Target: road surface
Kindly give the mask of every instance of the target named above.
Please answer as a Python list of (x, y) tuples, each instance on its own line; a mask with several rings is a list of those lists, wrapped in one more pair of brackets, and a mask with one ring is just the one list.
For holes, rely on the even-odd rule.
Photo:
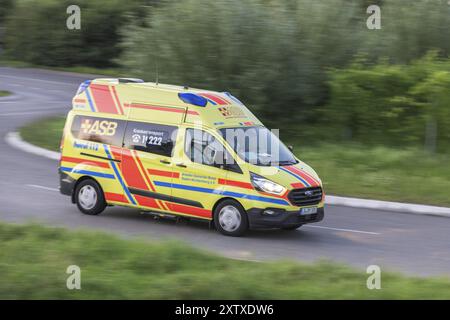
[(0, 89), (12, 91), (17, 96), (7, 99), (0, 99), (0, 151), (0, 220), (8, 222), (39, 222), (47, 225), (74, 228), (92, 228), (115, 233), (127, 237), (142, 237), (152, 239), (163, 239), (174, 238), (195, 246), (230, 257), (253, 260), (292, 259), (308, 262), (323, 259), (333, 260), (361, 268), (374, 264), (378, 265), (384, 270), (400, 271), (416, 275), (450, 275), (450, 218), (426, 216), (334, 206), (326, 206), (326, 218), (321, 223), (305, 226), (293, 232), (275, 230), (251, 231), (246, 237), (238, 238), (225, 237), (208, 228), (208, 224), (197, 222), (176, 223), (165, 220), (155, 220), (152, 216), (140, 214), (137, 210), (114, 207), (99, 216), (88, 216), (81, 214), (68, 198), (58, 193), (57, 162), (22, 152), (9, 146), (4, 139), (6, 134), (33, 120), (43, 117), (66, 114), (70, 109), (72, 98), (79, 85), (87, 76), (32, 69), (0, 68)]

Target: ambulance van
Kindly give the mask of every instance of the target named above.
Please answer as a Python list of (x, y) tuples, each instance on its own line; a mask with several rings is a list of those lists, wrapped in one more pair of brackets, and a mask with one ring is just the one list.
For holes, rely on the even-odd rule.
[(313, 169), (295, 157), (289, 148), (280, 141), (275, 133), (268, 129), (235, 97), (227, 92), (219, 92), (145, 82), (139, 79), (122, 78), (118, 79), (96, 79), (83, 82), (72, 100), (73, 108), (68, 114), (61, 145), (61, 157), (59, 171), (61, 193), (70, 197), (83, 214), (98, 215), (109, 206), (126, 206), (161, 216), (184, 217), (208, 221), (224, 235), (241, 236), (250, 228), (279, 228), (287, 230), (294, 230), (305, 224), (321, 221), (324, 216), (324, 194), (321, 180)]

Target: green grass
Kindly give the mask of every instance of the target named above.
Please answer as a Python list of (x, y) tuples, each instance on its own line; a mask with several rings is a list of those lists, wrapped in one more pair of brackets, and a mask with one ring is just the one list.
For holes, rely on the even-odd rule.
[(0, 97), (4, 97), (9, 95), (12, 94), (8, 91), (0, 90)]
[[(288, 261), (258, 263), (234, 260), (213, 255), (172, 241), (160, 242), (141, 240), (124, 240), (108, 234), (83, 231), (71, 232), (58, 228), (47, 228), (36, 225), (16, 225), (0, 224), (0, 241), (2, 245), (0, 252), (0, 299), (450, 299), (450, 280), (446, 278), (413, 278), (382, 271), (381, 290), (368, 290), (366, 286), (367, 274), (363, 271), (357, 271), (348, 267), (327, 262), (312, 264), (300, 264)], [(70, 291), (66, 287), (68, 265), (78, 265), (81, 269), (81, 290)]]
[(409, 149), (401, 150), (383, 147), (367, 147), (360, 145), (340, 145), (324, 144), (316, 147), (302, 147), (298, 145), (297, 156), (309, 164), (318, 172), (324, 183), (325, 190), (328, 194), (386, 200), (437, 205), (450, 206), (449, 192), (450, 188), (450, 154), (431, 155), (416, 149)]
[(20, 129), (20, 134), (23, 139), (35, 145), (51, 150), (55, 151), (59, 151), (60, 143), (65, 122), (65, 117), (53, 117), (39, 120), (29, 124)]
[[(450, 188), (450, 155), (431, 155), (415, 149), (400, 150), (391, 148), (379, 147), (367, 147), (360, 145), (340, 145), (324, 144), (312, 147), (296, 143), (295, 148), (296, 155), (315, 169), (324, 182), (325, 190), (328, 194), (394, 201), (450, 206), (450, 198), (447, 193)], [(41, 120), (21, 129), (21, 134), (24, 139), (34, 144), (53, 150), (58, 151), (61, 135), (61, 131), (64, 125), (64, 118), (59, 117)]]

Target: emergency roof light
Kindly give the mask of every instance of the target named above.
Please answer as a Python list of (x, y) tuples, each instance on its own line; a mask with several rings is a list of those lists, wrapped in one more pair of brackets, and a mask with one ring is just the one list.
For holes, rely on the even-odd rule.
[(190, 93), (178, 93), (179, 98), (184, 102), (190, 104), (202, 107), (204, 107), (207, 105), (208, 101), (207, 99), (203, 97), (196, 94)]
[(78, 95), (84, 92), (89, 86), (91, 82), (91, 80), (87, 80), (80, 84), (80, 85), (78, 89), (76, 94)]

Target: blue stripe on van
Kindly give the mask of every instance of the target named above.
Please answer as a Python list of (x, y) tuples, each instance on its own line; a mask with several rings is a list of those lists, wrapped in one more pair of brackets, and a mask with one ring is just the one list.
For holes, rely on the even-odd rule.
[(278, 168), (285, 172), (293, 176), (301, 181), (306, 187), (310, 187), (311, 185), (304, 179), (298, 175), (296, 175), (296, 174), (285, 169), (281, 167)]
[(193, 186), (178, 184), (159, 181), (154, 181), (154, 185), (162, 187), (173, 188), (185, 190), (205, 193), (216, 194), (227, 196), (252, 200), (264, 202), (277, 204), (284, 205), (290, 205), (288, 202), (282, 199), (277, 199), (246, 194), (234, 192), (217, 190), (215, 189), (206, 188)]
[(96, 112), (95, 108), (93, 104), (92, 99), (89, 92), (89, 88), (86, 88), (86, 92), (85, 90), (89, 104), (90, 107), (92, 112)]
[(73, 168), (65, 167), (61, 167), (61, 169), (62, 171), (76, 174), (88, 175), (90, 176), (103, 178), (110, 179), (115, 179), (115, 176), (111, 174), (102, 173), (93, 171), (84, 170), (80, 170)]

